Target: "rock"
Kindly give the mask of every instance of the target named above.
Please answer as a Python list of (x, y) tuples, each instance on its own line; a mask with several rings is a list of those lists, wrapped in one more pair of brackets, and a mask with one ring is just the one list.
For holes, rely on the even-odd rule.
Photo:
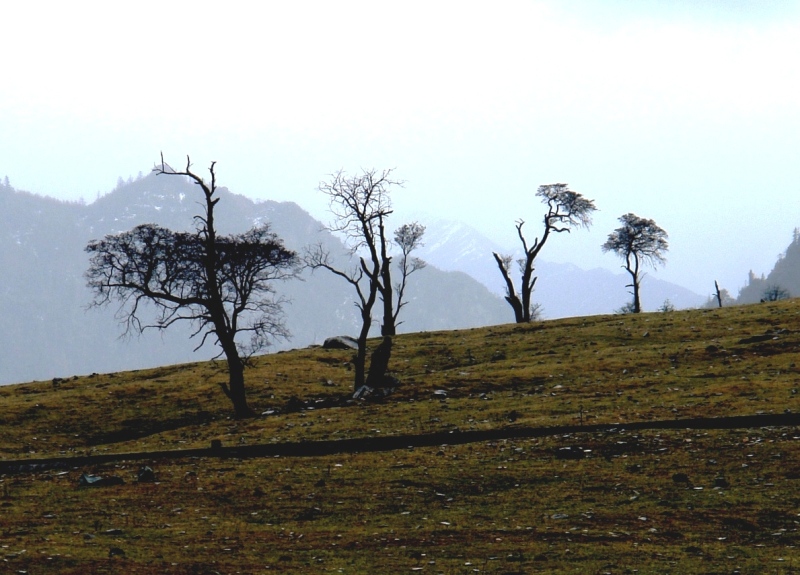
[(675, 473), (672, 477), (673, 482), (677, 484), (687, 484), (687, 485), (691, 483), (689, 478), (687, 474), (683, 473)]
[(492, 355), (490, 359), (493, 362), (505, 360), (507, 358), (505, 352), (500, 350), (496, 350)]
[(586, 454), (582, 447), (574, 446), (569, 446), (560, 448), (555, 451), (555, 455), (557, 459), (566, 460), (577, 460), (585, 458)]
[(394, 386), (380, 387), (375, 387), (375, 388), (365, 385), (362, 386), (354, 392), (352, 399), (363, 399), (378, 400), (386, 398), (394, 393), (401, 382), (390, 376), (386, 376), (383, 383), (394, 383)]
[(120, 477), (112, 476), (102, 477), (104, 476), (96, 476), (85, 473), (83, 473), (78, 480), (78, 487), (102, 487), (120, 485), (124, 484), (124, 480)]
[(323, 349), (351, 349), (355, 350), (358, 349), (358, 344), (357, 340), (349, 336), (335, 336), (326, 339), (323, 344)]
[(151, 483), (156, 482), (156, 476), (154, 471), (148, 466), (142, 466), (137, 475), (137, 482), (142, 483)]
[(741, 344), (745, 344), (754, 343), (771, 340), (777, 336), (773, 336), (772, 333), (765, 333), (767, 334), (753, 336), (746, 338), (740, 339), (738, 343)]
[(300, 411), (306, 407), (306, 403), (295, 396), (291, 396), (287, 402), (284, 411), (287, 413), (292, 413)]

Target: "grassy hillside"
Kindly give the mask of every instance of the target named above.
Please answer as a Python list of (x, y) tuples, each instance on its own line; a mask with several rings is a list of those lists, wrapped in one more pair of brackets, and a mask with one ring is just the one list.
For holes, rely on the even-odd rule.
[[(0, 512), (0, 556), (11, 573), (399, 573), (800, 573), (800, 432), (793, 427), (743, 430), (618, 431), (308, 458), (218, 459), (209, 457), (146, 461), (158, 473), (158, 483), (136, 484), (138, 462), (122, 461), (97, 467), (39, 471), (0, 477), (3, 497)], [(197, 363), (134, 372), (77, 377), (0, 388), (0, 459), (14, 459), (206, 447), (216, 438), (226, 446), (515, 427), (631, 422), (797, 411), (800, 382), (800, 300), (725, 309), (583, 318), (459, 331), (398, 336), (391, 367), (405, 386), (384, 403), (341, 402), (352, 386), (347, 352), (313, 348), (260, 357), (247, 375), (252, 405), (266, 415), (249, 421), (233, 421), (217, 383), (225, 381), (224, 364)], [(77, 487), (82, 471), (123, 477), (125, 485), (97, 488)]]

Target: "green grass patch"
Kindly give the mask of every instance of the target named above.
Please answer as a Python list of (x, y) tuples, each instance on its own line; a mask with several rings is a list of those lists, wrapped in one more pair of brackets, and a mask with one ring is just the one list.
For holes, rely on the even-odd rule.
[[(668, 430), (603, 432), (306, 458), (278, 457), (246, 460), (203, 458), (146, 461), (157, 473), (158, 483), (135, 482), (140, 462), (125, 461), (93, 467), (36, 471), (0, 477), (0, 554), (4, 572), (15, 573), (492, 573), (682, 573), (800, 573), (800, 431), (793, 427), (735, 430)], [(226, 379), (224, 363), (198, 363), (116, 374), (97, 374), (0, 388), (0, 456), (3, 460), (205, 447), (217, 438), (226, 446), (502, 428), (630, 422), (797, 411), (800, 382), (800, 301), (712, 310), (581, 318), (449, 332), (398, 335), (390, 367), (404, 386), (382, 403), (339, 401), (353, 389), (348, 352), (313, 348), (259, 357), (246, 375), (251, 405), (267, 415), (244, 421), (231, 420), (229, 404), (217, 385)], [(121, 476), (126, 484), (101, 488), (78, 488), (82, 472)], [(289, 410), (298, 401), (315, 409)]]

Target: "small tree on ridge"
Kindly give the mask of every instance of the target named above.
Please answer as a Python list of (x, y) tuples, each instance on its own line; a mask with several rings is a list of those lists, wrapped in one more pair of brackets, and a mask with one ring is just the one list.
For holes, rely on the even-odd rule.
[(511, 275), (512, 256), (492, 253), (506, 285), (506, 301), (512, 306), (517, 324), (531, 322), (537, 307), (532, 304), (532, 293), (537, 277), (533, 276), (535, 259), (552, 233), (569, 232), (573, 229), (581, 227), (588, 229), (591, 224), (591, 217), (596, 208), (594, 202), (569, 189), (567, 184), (540, 185), (536, 193), (549, 208), (543, 219), (544, 229), (540, 240), (537, 236), (530, 246), (522, 231), (525, 221), (520, 219), (516, 223), (517, 234), (523, 247), (524, 257), (518, 260), (521, 279), (520, 292), (516, 291)]
[(603, 252), (612, 251), (625, 260), (624, 267), (631, 277), (633, 282), (625, 287), (632, 287), (633, 298), (631, 312), (636, 313), (641, 313), (640, 294), (640, 286), (643, 275), (642, 268), (646, 265), (654, 266), (665, 263), (664, 253), (668, 250), (668, 234), (651, 219), (642, 218), (631, 213), (620, 216), (619, 220), (623, 225), (612, 232), (602, 247)]

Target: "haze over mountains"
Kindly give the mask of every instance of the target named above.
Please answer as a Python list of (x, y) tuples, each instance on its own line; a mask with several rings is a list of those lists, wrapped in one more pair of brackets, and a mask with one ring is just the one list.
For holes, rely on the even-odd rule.
[[(141, 336), (122, 338), (114, 304), (102, 309), (87, 309), (91, 297), (83, 276), (89, 260), (83, 249), (89, 240), (124, 231), (142, 223), (154, 223), (174, 229), (192, 229), (194, 216), (201, 211), (199, 190), (183, 178), (150, 175), (125, 183), (121, 181), (116, 189), (89, 204), (62, 202), (0, 185), (0, 242), (0, 269), (4, 270), (0, 284), (0, 384), (97, 372), (125, 370), (208, 359), (218, 352), (211, 344), (194, 353), (198, 341), (189, 339), (189, 325), (177, 325), (164, 332), (150, 331)], [(424, 247), (415, 254), (430, 264), (410, 278), (408, 306), (401, 312), (400, 332), (466, 328), (511, 322), (514, 314), (502, 298), (502, 283), (490, 252), (509, 252), (464, 224), (419, 215), (414, 218), (427, 226)], [(351, 286), (323, 271), (305, 271), (300, 279), (275, 286), (293, 302), (285, 307), (287, 324), (293, 336), (290, 341), (276, 341), (271, 351), (320, 343), (331, 335), (356, 334), (358, 319)], [(628, 301), (627, 276), (600, 269), (586, 271), (569, 264), (539, 261), (535, 300), (541, 303), (544, 318), (611, 313)], [(238, 233), (267, 220), (289, 248), (301, 252), (305, 246), (322, 242), (344, 267), (351, 258), (341, 241), (293, 202), (255, 202), (220, 187), (216, 222), (220, 233)], [(654, 311), (668, 299), (676, 308), (700, 306), (706, 298), (675, 285), (648, 276), (643, 286), (643, 307)], [(393, 229), (410, 219), (391, 221)], [(550, 241), (570, 241), (567, 234)]]

